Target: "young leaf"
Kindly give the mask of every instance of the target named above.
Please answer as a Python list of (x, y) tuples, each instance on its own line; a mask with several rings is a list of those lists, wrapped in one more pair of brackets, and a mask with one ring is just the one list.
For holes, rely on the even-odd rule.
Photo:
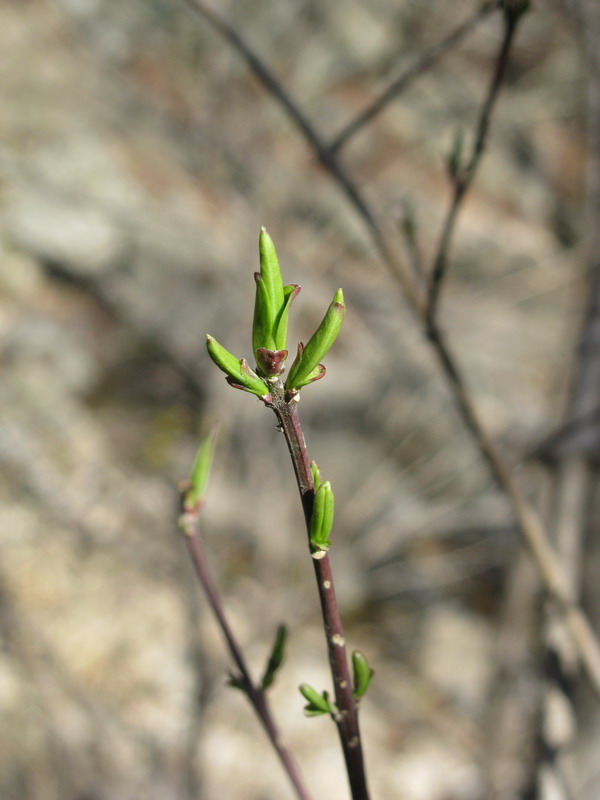
[(317, 330), (304, 348), (299, 348), (297, 356), (290, 370), (285, 386), (288, 391), (298, 388), (321, 377), (324, 370), (320, 363), (333, 344), (341, 328), (345, 313), (343, 293), (340, 288), (336, 294)]
[(221, 345), (211, 336), (207, 334), (207, 348), (210, 356), (213, 361), (228, 377), (229, 382), (236, 387), (243, 389), (263, 398), (270, 393), (269, 387), (250, 369), (244, 359), (239, 360)]
[(252, 336), (253, 352), (260, 348), (265, 348), (269, 350), (278, 350), (285, 349), (285, 338), (281, 345), (277, 347), (274, 336), (277, 323), (281, 316), (286, 298), (278, 260), (274, 245), (266, 230), (262, 227), (259, 238), (260, 273), (255, 273), (256, 291)]
[(317, 461), (311, 460), (310, 465), (313, 481), (314, 489), (316, 493), (322, 482), (320, 471), (316, 462)]
[(354, 683), (353, 696), (357, 700), (364, 696), (369, 687), (374, 672), (371, 668), (366, 658), (362, 652), (355, 650), (352, 654), (352, 661), (354, 677)]
[(216, 438), (218, 431), (217, 426), (213, 426), (209, 433), (201, 440), (192, 469), (188, 488), (183, 495), (183, 507), (185, 511), (193, 511), (199, 508), (203, 502), (213, 458)]
[(273, 684), (276, 674), (282, 666), (285, 655), (285, 646), (287, 638), (287, 627), (283, 624), (278, 626), (273, 646), (265, 670), (261, 683), (262, 689), (266, 690)]
[(228, 673), (227, 685), (231, 687), (239, 690), (245, 692), (247, 691), (247, 687), (243, 677), (232, 672)]
[(293, 301), (300, 291), (301, 286), (293, 284), (284, 286), (284, 302), (280, 311), (275, 320), (275, 324), (273, 332), (273, 336), (275, 343), (275, 347), (281, 349), (285, 349), (286, 345), (289, 309)]
[(273, 329), (276, 312), (272, 309), (271, 300), (263, 276), (258, 272), (254, 274), (256, 285), (256, 292), (252, 333), (252, 345), (254, 354), (258, 349), (263, 348), (271, 350), (275, 350), (275, 342), (273, 336)]
[[(277, 315), (282, 308), (284, 303), (284, 288), (278, 259), (274, 244), (270, 236), (262, 226), (259, 238), (260, 274), (263, 280), (273, 314)], [(276, 320), (273, 316), (273, 322)]]
[(326, 693), (319, 694), (313, 687), (306, 683), (302, 683), (299, 687), (300, 692), (308, 702), (304, 709), (305, 716), (314, 716), (333, 713)]
[(313, 509), (310, 525), (310, 541), (313, 548), (317, 551), (326, 551), (332, 546), (329, 537), (333, 525), (334, 509), (334, 495), (329, 481), (325, 481), (320, 484), (318, 489), (315, 494)]

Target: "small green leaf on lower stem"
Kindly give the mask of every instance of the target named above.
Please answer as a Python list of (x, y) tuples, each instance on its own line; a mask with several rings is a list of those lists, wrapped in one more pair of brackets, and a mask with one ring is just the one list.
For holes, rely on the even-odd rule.
[(310, 524), (310, 541), (313, 548), (318, 551), (326, 551), (331, 547), (331, 543), (329, 539), (333, 524), (334, 514), (334, 495), (329, 481), (325, 481), (320, 484), (318, 489), (315, 494), (312, 514)]
[(327, 692), (320, 693), (309, 684), (304, 683), (299, 686), (300, 691), (309, 704), (303, 709), (306, 716), (314, 716), (333, 713), (329, 702)]
[(229, 673), (228, 676), (227, 685), (233, 688), (246, 692), (246, 686), (244, 681), (242, 677), (233, 673)]
[(355, 650), (352, 654), (352, 661), (354, 677), (354, 683), (353, 696), (357, 700), (364, 696), (368, 689), (374, 673), (369, 664), (366, 658), (362, 652)]
[(216, 438), (218, 431), (218, 427), (214, 425), (207, 435), (201, 440), (192, 469), (189, 485), (183, 496), (183, 507), (185, 511), (193, 511), (199, 508), (203, 502), (211, 468), (214, 452)]
[(273, 684), (275, 677), (282, 665), (285, 657), (285, 646), (287, 638), (287, 627), (283, 624), (278, 626), (272, 649), (265, 670), (261, 683), (262, 689), (266, 690)]

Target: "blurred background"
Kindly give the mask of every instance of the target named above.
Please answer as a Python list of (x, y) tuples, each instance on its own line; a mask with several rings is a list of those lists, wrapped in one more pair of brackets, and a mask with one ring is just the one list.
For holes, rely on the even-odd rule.
[[(374, 799), (469, 800), (536, 797), (544, 678), (540, 593), (534, 568), (523, 555), (510, 510), (460, 419), (427, 342), (356, 212), (243, 60), (184, 0), (4, 0), (0, 5), (0, 343), (2, 423), (0, 427), (0, 795), (7, 800), (283, 800), (294, 796), (243, 696), (224, 685), (230, 662), (197, 585), (175, 525), (178, 481), (189, 473), (200, 432), (216, 421), (222, 428), (201, 531), (231, 619), (256, 673), (262, 669), (278, 622), (290, 626), (289, 657), (272, 693), (274, 710), (316, 797), (348, 797), (335, 728), (327, 718), (304, 719), (298, 683), (329, 687), (316, 593), (291, 466), (273, 416), (252, 396), (231, 390), (206, 356), (206, 332), (248, 359), (259, 227), (265, 224), (277, 245), (285, 281), (303, 285), (290, 316), (290, 346), (310, 335), (339, 285), (344, 288), (348, 311), (343, 332), (327, 360), (327, 378), (303, 391), (301, 409), (309, 451), (335, 489), (337, 505), (332, 555), (349, 645), (366, 651), (377, 674), (361, 713)], [(535, 502), (545, 502), (552, 470), (535, 454), (564, 421), (590, 282), (589, 247), (594, 235), (586, 179), (594, 157), (587, 124), (594, 84), (588, 59), (595, 3), (535, 3), (518, 32), (484, 160), (458, 226), (440, 317), (490, 432)], [(223, 0), (219, 9), (263, 57), (327, 142), (393, 80), (478, 9), (475, 0), (343, 0), (329, 4), (308, 0)], [(401, 220), (410, 201), (425, 265), (431, 262), (451, 193), (445, 162), (460, 129), (469, 143), (503, 35), (500, 12), (486, 15), (340, 151), (349, 172), (391, 231), (400, 257), (409, 258)], [(566, 763), (573, 799), (598, 797), (597, 753), (600, 724), (584, 685), (574, 684), (576, 716), (563, 706), (558, 723), (575, 732)], [(591, 575), (599, 562), (590, 536), (585, 560)]]

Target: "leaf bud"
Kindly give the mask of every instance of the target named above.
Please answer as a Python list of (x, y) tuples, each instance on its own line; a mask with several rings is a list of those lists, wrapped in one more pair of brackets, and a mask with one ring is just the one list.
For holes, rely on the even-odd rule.
[(374, 672), (371, 668), (366, 658), (362, 652), (355, 650), (352, 654), (352, 660), (354, 679), (353, 697), (357, 700), (364, 696), (369, 687)]
[(325, 481), (320, 484), (315, 494), (312, 514), (310, 524), (310, 542), (312, 547), (317, 553), (328, 550), (331, 546), (331, 542), (329, 539), (333, 524), (334, 512), (334, 495), (329, 481)]
[(212, 360), (227, 376), (228, 383), (233, 386), (252, 393), (264, 399), (270, 396), (270, 389), (261, 378), (249, 368), (245, 359), (238, 359), (211, 336), (207, 334), (207, 349)]
[(340, 331), (345, 314), (345, 307), (342, 289), (338, 289), (319, 327), (304, 347), (299, 347), (297, 356), (291, 367), (285, 385), (286, 390), (298, 389), (322, 377), (325, 373), (325, 369), (320, 362), (332, 346)]

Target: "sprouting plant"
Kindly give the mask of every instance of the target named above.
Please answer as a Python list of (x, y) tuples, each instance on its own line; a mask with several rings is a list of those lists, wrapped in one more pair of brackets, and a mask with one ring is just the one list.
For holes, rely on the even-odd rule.
[[(256, 291), (252, 332), (252, 346), (255, 368), (250, 367), (246, 358), (237, 358), (211, 336), (207, 334), (207, 346), (210, 357), (225, 374), (227, 382), (232, 386), (258, 396), (275, 413), (289, 449), (303, 508), (308, 536), (308, 547), (314, 569), (320, 600), (330, 668), (333, 681), (333, 692), (331, 700), (327, 691), (320, 692), (304, 682), (299, 689), (307, 702), (305, 713), (310, 716), (329, 714), (336, 724), (344, 756), (353, 800), (367, 800), (368, 793), (358, 716), (358, 703), (367, 690), (373, 673), (364, 655), (356, 650), (352, 655), (352, 674), (348, 661), (344, 631), (337, 600), (329, 555), (334, 516), (334, 494), (329, 480), (322, 480), (317, 464), (309, 459), (298, 411), (298, 402), (303, 388), (325, 376), (326, 369), (322, 362), (340, 332), (345, 314), (343, 291), (338, 289), (319, 326), (305, 345), (299, 344), (292, 365), (286, 371), (288, 314), (290, 307), (301, 288), (295, 284), (284, 285), (274, 244), (264, 227), (259, 237), (260, 272), (255, 273)], [(270, 682), (263, 679), (262, 689)]]

